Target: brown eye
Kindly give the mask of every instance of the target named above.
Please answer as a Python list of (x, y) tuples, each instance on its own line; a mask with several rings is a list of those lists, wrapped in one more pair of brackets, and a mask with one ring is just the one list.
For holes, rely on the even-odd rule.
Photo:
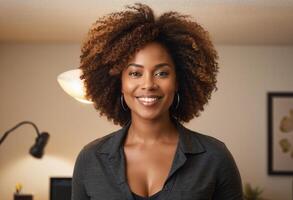
[(168, 72), (162, 71), (157, 73), (154, 75), (156, 76), (162, 77), (166, 77), (170, 74)]
[(136, 78), (134, 77), (140, 77), (141, 75), (141, 73), (137, 72), (129, 72), (129, 76)]

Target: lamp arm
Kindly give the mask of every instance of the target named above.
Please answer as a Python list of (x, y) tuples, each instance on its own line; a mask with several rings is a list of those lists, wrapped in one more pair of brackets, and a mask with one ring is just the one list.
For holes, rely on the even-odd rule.
[(39, 129), (37, 127), (33, 122), (29, 121), (23, 121), (19, 123), (10, 129), (6, 131), (2, 137), (1, 136), (0, 142), (0, 146), (2, 143), (8, 135), (8, 134), (16, 129), (21, 126), (25, 124), (31, 124), (34, 128), (35, 129), (38, 136), (40, 135)]

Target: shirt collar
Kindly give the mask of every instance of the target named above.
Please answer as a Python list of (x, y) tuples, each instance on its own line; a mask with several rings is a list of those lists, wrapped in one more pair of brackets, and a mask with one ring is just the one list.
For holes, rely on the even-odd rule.
[[(180, 123), (178, 121), (174, 120), (174, 122), (179, 133), (179, 147), (182, 151), (183, 153), (188, 154), (196, 154), (205, 152), (205, 149), (196, 135), (193, 135), (198, 134), (186, 128)], [(104, 153), (109, 154), (110, 157), (115, 157), (115, 155), (119, 154), (119, 149), (120, 149), (127, 134), (127, 132), (130, 126), (131, 122), (129, 121), (124, 127), (113, 133), (108, 136), (112, 135), (111, 136), (113, 137), (105, 137), (101, 144), (98, 148), (98, 153)]]
[(204, 147), (201, 143), (197, 135), (196, 135), (197, 133), (190, 130), (185, 127), (180, 123), (179, 122), (174, 120), (176, 126), (179, 133), (179, 146), (183, 152), (183, 153), (188, 154), (197, 154), (205, 152), (205, 148)]

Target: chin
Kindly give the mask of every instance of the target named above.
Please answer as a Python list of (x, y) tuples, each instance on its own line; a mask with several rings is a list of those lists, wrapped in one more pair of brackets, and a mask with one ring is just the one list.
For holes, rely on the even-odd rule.
[(137, 113), (134, 113), (131, 115), (135, 115), (141, 119), (146, 120), (152, 121), (157, 120), (163, 119), (165, 116), (165, 115), (169, 116), (169, 113), (165, 113), (163, 114), (160, 112), (154, 113), (156, 112), (141, 112)]

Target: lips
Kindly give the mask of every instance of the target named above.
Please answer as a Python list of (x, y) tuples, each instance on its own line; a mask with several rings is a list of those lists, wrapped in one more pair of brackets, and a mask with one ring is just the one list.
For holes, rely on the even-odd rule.
[(141, 104), (145, 106), (150, 106), (154, 105), (159, 102), (162, 97), (162, 96), (151, 95), (149, 96), (142, 96), (136, 97)]

